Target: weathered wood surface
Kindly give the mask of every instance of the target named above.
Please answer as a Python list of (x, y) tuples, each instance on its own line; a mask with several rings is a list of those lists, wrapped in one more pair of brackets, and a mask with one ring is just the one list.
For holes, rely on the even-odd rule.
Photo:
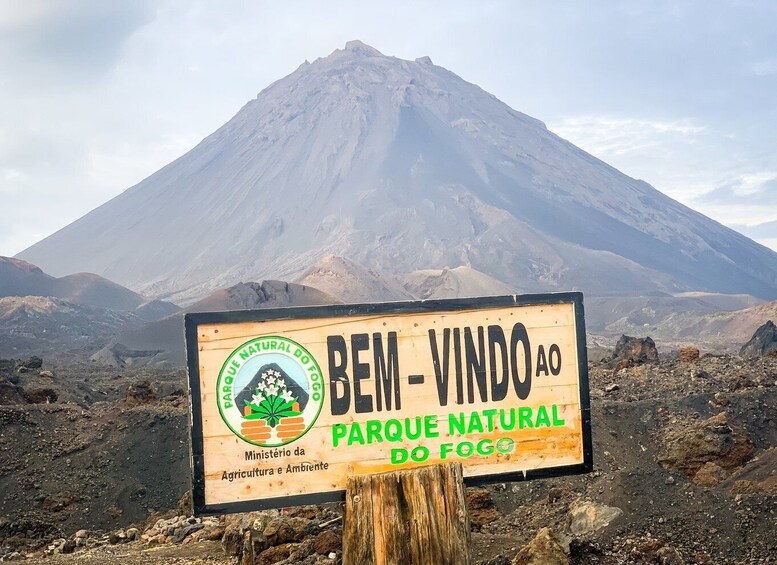
[(447, 463), (408, 470), (372, 475), (354, 475), (347, 478), (346, 509), (343, 539), (343, 565), (466, 565), (471, 563), (470, 549), (470, 526), (465, 503), (462, 466), (458, 463)]
[[(201, 396), (205, 486), (206, 498), (210, 504), (236, 502), (344, 490), (346, 475), (376, 473), (446, 462), (440, 455), (441, 444), (469, 440), (511, 438), (516, 446), (511, 453), (476, 454), (461, 460), (467, 477), (578, 464), (583, 461), (583, 429), (574, 306), (563, 304), (499, 307), (487, 309), (390, 315), (372, 315), (344, 318), (290, 319), (253, 322), (203, 324), (198, 327), (199, 373)], [(257, 461), (245, 457), (246, 451), (269, 451), (246, 443), (231, 432), (218, 413), (216, 378), (230, 353), (252, 338), (266, 335), (287, 337), (303, 345), (318, 361), (324, 374), (326, 393), (323, 410), (313, 426), (306, 434), (287, 446), (293, 451), (290, 456)], [(546, 377), (534, 376), (531, 393), (525, 400), (519, 400), (511, 388), (505, 400), (483, 402), (476, 393), (474, 401), (458, 404), (455, 400), (454, 359), (450, 360), (450, 399), (446, 407), (440, 405), (430, 347), (429, 328), (438, 330), (438, 344), (442, 348), (442, 329), (497, 325), (503, 327), (508, 344), (515, 321), (524, 323), (531, 337), (532, 349), (557, 343), (564, 361), (559, 375)], [(341, 335), (349, 342), (351, 334), (359, 332), (385, 335), (389, 331), (397, 333), (402, 409), (356, 413), (353, 404), (346, 414), (335, 416), (331, 414), (327, 359), (327, 335)], [(341, 445), (333, 450), (331, 427), (335, 424), (420, 416), (436, 414), (440, 435), (432, 439), (374, 442), (368, 445)], [(463, 436), (450, 433), (448, 415), (491, 409), (533, 407), (555, 404), (565, 426), (553, 427), (501, 429)], [(430, 449), (431, 455), (426, 461), (391, 464), (391, 449), (398, 448), (412, 449), (421, 443)], [(362, 394), (376, 397), (375, 368), (372, 364), (373, 344), (361, 353), (361, 361), (371, 364), (371, 378), (361, 381)], [(327, 462), (327, 469), (303, 473), (286, 474), (286, 465)], [(224, 472), (249, 471), (256, 467), (276, 470), (273, 474), (223, 480)], [(268, 433), (260, 422), (250, 438), (260, 440)], [(408, 375), (424, 375), (423, 384), (409, 384)], [(348, 372), (352, 370), (353, 358), (348, 355)], [(459, 457), (451, 452), (446, 461)], [(298, 446), (304, 455), (293, 454)], [(464, 367), (464, 384), (468, 380)]]

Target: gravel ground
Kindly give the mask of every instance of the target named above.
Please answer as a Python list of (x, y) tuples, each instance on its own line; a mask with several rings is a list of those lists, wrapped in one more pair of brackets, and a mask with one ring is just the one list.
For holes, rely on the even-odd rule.
[[(570, 563), (777, 563), (777, 358), (748, 360), (732, 355), (707, 355), (687, 363), (669, 355), (658, 364), (629, 367), (617, 371), (600, 362), (590, 365), (595, 470), (589, 475), (493, 485), (470, 493), (474, 555), (477, 563), (506, 563), (545, 526), (551, 528), (568, 546)], [(45, 366), (55, 377), (40, 377), (36, 371), (19, 375), (19, 385), (25, 389), (47, 386), (58, 392), (56, 403), (0, 406), (0, 556), (40, 552), (58, 538), (69, 539), (80, 528), (94, 536), (135, 525), (143, 532), (153, 520), (174, 510), (189, 487), (188, 440), (184, 371), (113, 369), (85, 364)], [(104, 546), (27, 561), (45, 563), (235, 563), (235, 557), (226, 557), (218, 541), (150, 546), (142, 541)], [(570, 516), (580, 507), (618, 514), (592, 531), (571, 533)], [(125, 401), (128, 385), (144, 380), (151, 381), (155, 398)], [(312, 555), (301, 562), (325, 562), (325, 557)], [(673, 448), (688, 458), (671, 456)], [(325, 512), (340, 512), (336, 505)]]

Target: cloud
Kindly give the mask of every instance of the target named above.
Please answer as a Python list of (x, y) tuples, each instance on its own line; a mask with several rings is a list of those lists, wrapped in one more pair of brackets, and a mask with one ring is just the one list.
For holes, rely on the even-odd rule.
[(765, 205), (770, 206), (776, 216), (777, 214), (777, 171), (762, 171), (758, 172), (748, 172), (737, 176), (704, 194), (702, 199), (708, 204), (726, 204), (747, 202), (752, 205)]
[(777, 233), (771, 229), (754, 232), (746, 227), (777, 219), (777, 157), (764, 149), (768, 142), (758, 147), (758, 152), (750, 152), (740, 137), (692, 118), (669, 119), (659, 118), (654, 119), (604, 115), (588, 115), (567, 117), (547, 125), (550, 129), (630, 176), (645, 180), (658, 189), (694, 209), (770, 246)]
[(86, 180), (96, 186), (130, 187), (147, 177), (150, 171), (155, 171), (162, 168), (174, 159), (184, 154), (191, 149), (199, 142), (199, 138), (176, 135), (163, 135), (158, 138), (148, 139), (146, 143), (128, 143), (104, 145), (92, 144), (85, 160), (83, 173)]
[(703, 127), (696, 125), (689, 119), (671, 121), (653, 120), (606, 116), (585, 116), (581, 117), (569, 117), (555, 123), (553, 129), (564, 138), (582, 140), (591, 151), (596, 153), (621, 155), (632, 152), (641, 152), (647, 149), (657, 149), (678, 139), (687, 140), (704, 131)]
[(717, 134), (709, 131), (706, 126), (691, 118), (670, 119), (660, 118), (637, 118), (625, 116), (602, 115), (567, 116), (547, 124), (549, 129), (630, 176), (644, 180), (678, 200), (686, 202), (711, 190), (716, 184), (716, 176), (708, 172), (708, 166), (698, 167), (697, 163), (706, 161), (711, 151), (718, 153), (716, 146), (719, 142)]
[(511, 2), (507, 1), (418, 3), (401, 0), (389, 2), (220, 2), (216, 0), (4, 0), (0, 7), (0, 209), (12, 211), (15, 219), (0, 225), (0, 253), (15, 253), (82, 215), (181, 154), (184, 150), (216, 129), (265, 86), (294, 70), (304, 60), (324, 56), (351, 39), (359, 38), (386, 53), (410, 59), (423, 55), (487, 90), (516, 109), (544, 121), (559, 134), (625, 172), (726, 223), (766, 221), (768, 181), (759, 184), (759, 174), (777, 170), (777, 121), (775, 57), (777, 4), (769, 0), (725, 2), (712, 11), (704, 2), (609, 2), (579, 3)]
[(777, 59), (773, 59), (769, 60), (763, 60), (751, 62), (747, 67), (746, 71), (751, 74), (758, 77), (765, 77), (777, 74)]
[(122, 45), (135, 31), (153, 19), (154, 7), (150, 0), (134, 0), (130, 2), (116, 2), (100, 0), (8, 0), (0, 5), (0, 34), (4, 38), (0, 44), (0, 53), (4, 64), (26, 73), (36, 69), (45, 74), (88, 73), (102, 73), (109, 69), (119, 56)]
[(751, 225), (744, 224), (738, 225), (732, 225), (731, 227), (760, 243), (777, 251), (777, 211), (773, 215), (776, 219), (762, 223), (758, 223)]
[[(750, 225), (746, 225), (742, 226), (743, 230), (746, 231), (754, 237), (769, 238), (777, 238), (777, 218), (776, 220)], [(777, 211), (775, 211), (773, 215), (777, 216)]]

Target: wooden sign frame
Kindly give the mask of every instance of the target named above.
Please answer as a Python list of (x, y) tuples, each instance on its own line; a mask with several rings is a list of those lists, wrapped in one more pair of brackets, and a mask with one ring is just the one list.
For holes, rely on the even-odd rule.
[(504, 307), (569, 304), (573, 305), (582, 434), (583, 459), (582, 463), (515, 472), (465, 477), (465, 484), (474, 485), (525, 480), (588, 473), (593, 467), (590, 402), (583, 296), (580, 292), (516, 295), (489, 297), (396, 302), (293, 307), (240, 311), (193, 313), (185, 314), (184, 321), (189, 387), (191, 444), (190, 449), (192, 476), (193, 507), (195, 515), (216, 515), (292, 506), (344, 501), (345, 490), (213, 504), (206, 504), (203, 423), (200, 382), (200, 359), (198, 347), (198, 327), (203, 324), (254, 322), (377, 315), (429, 314)]

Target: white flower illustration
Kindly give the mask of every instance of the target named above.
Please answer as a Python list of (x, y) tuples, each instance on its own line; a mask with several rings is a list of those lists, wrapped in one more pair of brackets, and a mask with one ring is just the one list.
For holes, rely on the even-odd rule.
[(282, 399), (287, 402), (291, 401), (293, 397), (293, 393), (289, 390), (285, 390), (281, 395)]
[(264, 400), (264, 396), (261, 394), (254, 394), (252, 397), (251, 401), (254, 405), (258, 405)]

